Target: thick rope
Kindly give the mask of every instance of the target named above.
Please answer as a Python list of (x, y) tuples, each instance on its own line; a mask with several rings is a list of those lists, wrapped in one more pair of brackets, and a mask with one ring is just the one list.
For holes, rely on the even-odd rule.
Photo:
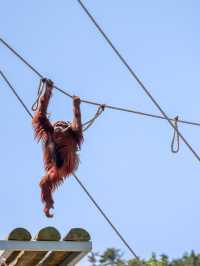
[[(38, 108), (39, 104), (39, 100), (41, 96), (44, 92), (46, 89), (46, 78), (42, 78), (44, 79), (40, 79), (40, 82), (38, 88), (37, 96), (36, 100), (32, 106), (31, 110), (35, 112)], [(87, 130), (92, 126), (95, 121), (102, 113), (105, 109), (105, 104), (102, 104), (102, 105), (98, 107), (97, 111), (94, 116), (94, 117), (89, 120), (86, 122), (82, 124), (83, 130), (83, 132)], [(70, 127), (69, 125), (68, 130)]]
[[(141, 263), (139, 258), (130, 246), (127, 241), (126, 241), (118, 230), (107, 216), (102, 209), (97, 203), (85, 187), (77, 176), (76, 176), (74, 172), (73, 175), (75, 179), (82, 188), (86, 193), (95, 206), (100, 212), (105, 219), (109, 224), (117, 235), (118, 235), (121, 240), (126, 246), (132, 254), (139, 262), (141, 265), (142, 266), (144, 265)], [(8, 80), (6, 76), (5, 76), (1, 70), (0, 69), (0, 74), (5, 82), (7, 83), (8, 87), (12, 90), (14, 94), (22, 105), (27, 113), (28, 113), (31, 118), (33, 117), (32, 115), (26, 106), (18, 95), (16, 91), (9, 81)]]
[[(180, 142), (179, 133), (178, 135), (177, 131), (178, 130), (174, 130), (173, 136), (171, 144), (171, 152), (174, 153), (178, 153), (180, 148)], [(178, 117), (177, 115), (174, 119), (174, 125), (176, 128), (177, 129), (178, 129)]]
[(39, 101), (39, 100), (45, 89), (45, 84), (44, 79), (40, 79), (40, 84), (39, 82), (37, 97), (35, 102), (33, 103), (32, 108), (31, 106), (32, 111), (36, 111), (38, 109)]
[(79, 184), (81, 187), (85, 192), (89, 198), (93, 203), (98, 210), (102, 215), (118, 236), (131, 253), (137, 260), (141, 265), (141, 266), (143, 265), (140, 260), (139, 258), (134, 251), (130, 246), (128, 243), (111, 221), (99, 205), (92, 196), (87, 189), (83, 184), (75, 173), (73, 173), (73, 175), (75, 179)]
[(98, 117), (100, 116), (105, 109), (105, 105), (102, 105), (98, 107), (97, 111), (92, 119), (91, 119), (83, 124), (82, 123), (83, 128), (83, 132), (90, 128)]
[[(111, 105), (105, 105), (106, 108), (118, 111), (126, 112), (131, 113), (138, 115), (145, 116), (158, 119), (167, 120), (164, 116), (152, 114), (148, 113), (125, 108), (113, 106)], [(43, 78), (43, 75), (37, 70), (29, 63), (14, 49), (4, 40), (1, 38), (0, 37), (0, 42), (5, 46), (17, 57), (29, 68), (40, 78)], [(196, 122), (193, 122), (185, 120), (180, 120), (177, 122), (195, 126), (200, 126), (200, 123)], [(103, 104), (92, 101), (82, 99), (81, 101), (84, 103), (97, 106), (101, 106)], [(62, 93), (67, 96), (71, 98), (73, 97), (71, 94), (54, 85), (54, 88)], [(173, 123), (173, 118), (169, 118), (171, 122), (172, 121)]]
[(31, 118), (33, 118), (33, 117), (27, 106), (26, 106), (21, 98), (16, 91), (7, 78), (1, 70), (0, 69), (0, 74), (3, 79), (7, 84), (17, 98), (24, 108), (27, 113), (28, 113)]
[(131, 75), (133, 79), (137, 81), (141, 88), (150, 99), (160, 112), (162, 115), (168, 122), (175, 131), (176, 129), (177, 135), (178, 133), (180, 137), (196, 158), (200, 161), (200, 157), (197, 153), (180, 132), (174, 125), (171, 120), (167, 115), (158, 102), (153, 96), (147, 88), (142, 81), (133, 70), (132, 68), (125, 59), (119, 51), (115, 46), (111, 40), (106, 34), (86, 7), (82, 2), (81, 0), (77, 0), (77, 1), (81, 7), (98, 30), (109, 45), (112, 49), (116, 55), (127, 69)]

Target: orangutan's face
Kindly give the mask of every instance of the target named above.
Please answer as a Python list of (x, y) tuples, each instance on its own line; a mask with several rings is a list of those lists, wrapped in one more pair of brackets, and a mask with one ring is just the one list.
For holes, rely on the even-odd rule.
[(58, 121), (54, 123), (53, 128), (54, 126), (54, 131), (57, 132), (61, 132), (66, 130), (70, 125), (70, 124), (64, 121)]

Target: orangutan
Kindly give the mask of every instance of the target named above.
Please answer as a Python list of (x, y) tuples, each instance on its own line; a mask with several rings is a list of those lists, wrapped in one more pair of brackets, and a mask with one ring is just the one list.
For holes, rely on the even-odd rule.
[(50, 209), (54, 207), (54, 203), (53, 199), (52, 194), (57, 187), (63, 182), (65, 178), (74, 172), (77, 168), (79, 164), (79, 157), (77, 152), (80, 148), (83, 141), (82, 126), (81, 119), (80, 102), (80, 98), (76, 96), (73, 96), (73, 112), (74, 116), (72, 122), (58, 121), (52, 124), (49, 120), (47, 116), (47, 110), (50, 99), (52, 95), (53, 84), (52, 80), (44, 79), (42, 81), (43, 88), (43, 92), (40, 96), (38, 100), (38, 107), (34, 115), (32, 122), (35, 134), (35, 138), (39, 141), (41, 140), (43, 144), (43, 157), (45, 170), (45, 174), (42, 178), (40, 182), (41, 194), (41, 199), (44, 204), (44, 212), (47, 217), (54, 217), (50, 213)]

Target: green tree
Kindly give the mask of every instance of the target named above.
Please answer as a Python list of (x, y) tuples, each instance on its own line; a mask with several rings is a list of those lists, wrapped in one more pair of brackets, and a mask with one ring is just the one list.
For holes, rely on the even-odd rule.
[(160, 261), (160, 265), (163, 266), (168, 266), (169, 264), (168, 256), (164, 254), (163, 254), (159, 257), (161, 257)]
[(131, 259), (128, 261), (124, 260), (122, 255), (123, 255), (120, 251), (120, 250), (113, 248), (108, 248), (106, 251), (101, 254), (95, 253), (91, 253), (91, 254), (88, 258), (91, 266), (142, 266), (140, 265), (147, 266), (200, 266), (200, 254), (195, 254), (194, 250), (189, 253), (184, 253), (182, 257), (178, 259), (174, 259), (170, 261), (168, 257), (164, 254), (161, 255), (159, 259), (154, 252), (152, 255), (148, 260), (139, 262), (139, 261), (135, 259)]
[(144, 260), (143, 262), (141, 261), (140, 263), (137, 259), (131, 259), (133, 260), (129, 260), (127, 266), (141, 266), (141, 262), (142, 262), (142, 265), (146, 265), (145, 264)]
[(154, 253), (153, 252), (151, 258), (147, 261), (145, 265), (148, 266), (160, 266), (158, 261), (156, 257), (156, 254)]
[(108, 266), (124, 266), (126, 261), (122, 260), (122, 252), (121, 254), (120, 250), (113, 248), (109, 248), (100, 256), (100, 260), (99, 261), (102, 265), (103, 266), (103, 265)]

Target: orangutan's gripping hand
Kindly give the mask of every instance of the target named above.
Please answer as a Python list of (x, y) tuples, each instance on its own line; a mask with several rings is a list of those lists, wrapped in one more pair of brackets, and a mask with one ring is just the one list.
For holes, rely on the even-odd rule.
[(80, 107), (81, 99), (80, 101), (80, 97), (76, 96), (73, 96), (73, 102), (74, 106), (78, 107), (79, 105)]
[(52, 95), (53, 83), (51, 80), (47, 79), (43, 79), (42, 81), (44, 84), (44, 92), (42, 96), (40, 97), (39, 102), (39, 111), (43, 113), (44, 114), (46, 114), (49, 102), (50, 99)]

